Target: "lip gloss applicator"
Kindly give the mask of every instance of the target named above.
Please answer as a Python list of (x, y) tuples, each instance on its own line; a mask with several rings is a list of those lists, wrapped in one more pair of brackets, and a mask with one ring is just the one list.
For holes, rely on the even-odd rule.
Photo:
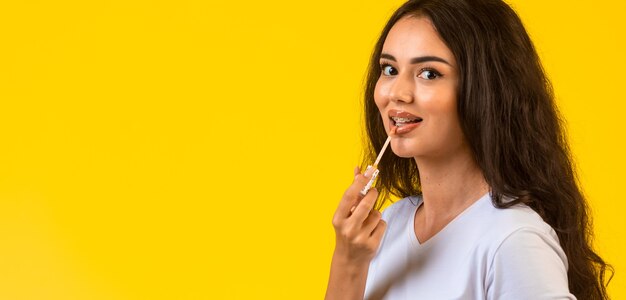
[(365, 196), (373, 184), (376, 178), (379, 173), (379, 171), (377, 167), (383, 155), (391, 140), (392, 135), (394, 135), (396, 131), (395, 128), (393, 128), (383, 146), (380, 152), (373, 165), (370, 165), (366, 168), (365, 173), (372, 168), (375, 168), (375, 170), (371, 176), (371, 178), (366, 185), (360, 192), (361, 195)]

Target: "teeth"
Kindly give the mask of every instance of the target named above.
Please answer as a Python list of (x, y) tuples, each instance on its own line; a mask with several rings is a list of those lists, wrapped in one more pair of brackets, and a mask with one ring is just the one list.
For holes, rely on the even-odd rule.
[(391, 117), (391, 118), (394, 122), (396, 127), (402, 127), (408, 124), (411, 124), (416, 122), (420, 122), (422, 119), (418, 117), (414, 118), (395, 117)]
[(408, 118), (396, 117), (392, 117), (393, 120), (397, 123), (405, 123), (413, 121), (418, 119), (419, 118), (412, 119)]

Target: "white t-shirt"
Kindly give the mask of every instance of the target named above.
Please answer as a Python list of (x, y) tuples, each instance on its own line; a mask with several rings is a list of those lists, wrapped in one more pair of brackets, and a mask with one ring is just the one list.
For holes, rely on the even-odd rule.
[(494, 208), (489, 194), (485, 194), (434, 236), (421, 245), (414, 232), (414, 218), (417, 207), (423, 202), (420, 196), (407, 197), (394, 203), (383, 212), (383, 218), (388, 225), (377, 254), (370, 263), (365, 292), (365, 300), (386, 299), (390, 300), (413, 299), (439, 300), (446, 299), (577, 299), (568, 291), (567, 268), (567, 259), (552, 228), (532, 209), (522, 204), (505, 209)]

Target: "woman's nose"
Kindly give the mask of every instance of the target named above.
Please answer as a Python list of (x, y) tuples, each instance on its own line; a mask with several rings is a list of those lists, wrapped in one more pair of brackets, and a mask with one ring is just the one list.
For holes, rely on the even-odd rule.
[(410, 78), (405, 78), (409, 76), (397, 76), (395, 80), (390, 89), (389, 94), (390, 100), (393, 102), (399, 102), (410, 103), (414, 101), (414, 81)]

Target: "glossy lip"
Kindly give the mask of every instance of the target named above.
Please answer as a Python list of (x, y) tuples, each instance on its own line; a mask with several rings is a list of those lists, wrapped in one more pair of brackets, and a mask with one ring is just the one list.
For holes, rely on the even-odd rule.
[[(420, 117), (405, 111), (400, 110), (390, 109), (388, 113), (390, 132), (395, 132), (395, 134), (404, 134), (409, 132), (416, 128), (424, 120)], [(396, 126), (394, 121), (393, 121), (392, 117), (406, 118), (413, 119), (420, 119), (420, 122), (408, 124), (401, 127)]]

